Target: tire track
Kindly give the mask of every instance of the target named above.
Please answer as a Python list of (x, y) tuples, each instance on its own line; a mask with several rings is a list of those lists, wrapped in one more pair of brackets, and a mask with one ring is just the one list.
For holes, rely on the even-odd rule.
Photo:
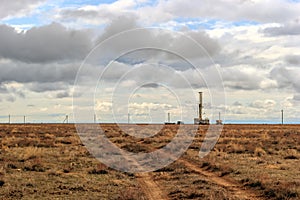
[(194, 164), (182, 159), (177, 160), (177, 162), (179, 162), (190, 169), (206, 177), (208, 180), (209, 181), (213, 182), (218, 185), (226, 189), (230, 192), (230, 194), (238, 199), (257, 200), (262, 200), (265, 199), (261, 197), (256, 194), (255, 192), (245, 188), (238, 184), (220, 177), (215, 174), (211, 172), (206, 171), (201, 168), (195, 164)]
[(153, 179), (150, 173), (137, 173), (136, 175), (137, 179), (140, 184), (140, 186), (142, 189), (148, 200), (167, 200), (169, 199), (165, 193), (164, 193)]
[[(136, 179), (144, 194), (147, 198), (149, 200), (169, 200), (169, 198), (167, 196), (159, 186), (153, 179), (153, 177), (151, 174), (151, 172), (142, 172), (140, 173), (135, 173), (135, 175)], [(123, 153), (123, 157), (127, 159), (125, 160), (131, 160), (136, 166), (140, 166), (139, 165), (136, 161), (129, 158), (125, 155)]]
[[(246, 200), (262, 200), (265, 199), (259, 196), (253, 191), (246, 188), (239, 184), (232, 181), (227, 180), (211, 172), (205, 170), (201, 168), (195, 164), (181, 158), (175, 161), (183, 164), (183, 165), (197, 173), (201, 174), (203, 176), (210, 182), (214, 183), (219, 186), (226, 189), (231, 196), (237, 199)], [(150, 200), (167, 200), (169, 199), (162, 188), (153, 179), (151, 172), (146, 173), (136, 173), (137, 182), (138, 181), (142, 190), (146, 197)], [(156, 150), (150, 147), (149, 149)], [(172, 155), (167, 155), (170, 156)]]

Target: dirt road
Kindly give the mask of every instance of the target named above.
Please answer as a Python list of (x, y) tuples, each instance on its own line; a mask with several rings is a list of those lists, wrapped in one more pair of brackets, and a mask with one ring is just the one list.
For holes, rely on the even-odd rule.
[(149, 200), (165, 200), (169, 199), (167, 196), (163, 191), (153, 179), (150, 173), (139, 173), (136, 175), (137, 177), (138, 182), (139, 181), (141, 189), (142, 188), (145, 195)]
[(183, 159), (179, 159), (181, 160), (176, 161), (181, 163), (190, 169), (204, 176), (208, 179), (208, 181), (214, 182), (216, 184), (224, 188), (234, 197), (238, 199), (253, 200), (262, 200), (264, 199), (260, 197), (252, 191), (245, 188), (237, 183), (235, 183), (232, 181), (227, 180), (221, 177), (220, 177), (214, 173), (207, 171), (206, 171), (195, 164)]

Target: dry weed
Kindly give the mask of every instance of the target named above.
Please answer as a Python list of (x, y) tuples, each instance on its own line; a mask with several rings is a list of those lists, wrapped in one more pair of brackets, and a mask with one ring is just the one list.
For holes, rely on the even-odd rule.
[(254, 152), (255, 156), (256, 156), (260, 157), (266, 155), (266, 151), (260, 147), (256, 147)]
[(45, 149), (39, 147), (29, 146), (30, 147), (26, 147), (20, 148), (20, 147), (12, 149), (14, 150), (12, 151), (18, 152), (18, 160), (24, 160), (24, 161), (37, 158), (42, 158), (45, 154)]

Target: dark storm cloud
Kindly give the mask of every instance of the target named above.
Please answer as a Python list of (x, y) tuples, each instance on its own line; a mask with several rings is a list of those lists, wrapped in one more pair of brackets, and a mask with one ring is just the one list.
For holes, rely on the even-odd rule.
[(69, 60), (82, 60), (86, 55), (91, 48), (92, 44), (88, 33), (84, 31), (75, 30), (71, 30), (66, 28), (61, 25), (56, 23), (51, 24), (46, 26), (40, 27), (35, 27), (31, 29), (26, 32), (17, 33), (12, 27), (5, 25), (0, 25), (0, 58), (5, 58), (13, 60), (17, 60), (28, 63), (43, 63), (60, 61)]
[[(251, 70), (250, 66), (244, 66), (243, 68), (236, 66), (234, 67), (228, 67), (223, 69), (222, 72), (222, 77), (224, 82), (224, 86), (227, 87), (234, 89), (241, 90), (253, 90), (260, 89), (260, 84), (264, 78), (261, 74), (257, 74), (255, 71)], [(250, 70), (246, 70), (248, 67)]]
[(16, 62), (9, 62), (4, 64), (0, 64), (0, 83), (13, 81), (21, 83), (28, 83), (32, 82), (45, 83), (63, 82), (68, 83), (73, 83), (75, 79), (78, 67), (80, 66), (80, 62), (79, 64), (43, 64), (45, 65), (37, 64), (31, 64)]
[(148, 83), (150, 84), (146, 84), (141, 87), (148, 88), (156, 88), (160, 87), (160, 85), (156, 83)]
[[(187, 35), (188, 36), (195, 40), (201, 47), (202, 48), (211, 56), (217, 54), (220, 50), (221, 48), (217, 40), (215, 40), (209, 37), (209, 36), (206, 32), (200, 31), (190, 31), (192, 32), (188, 32)], [(187, 49), (187, 51), (192, 51), (191, 49)]]
[[(104, 33), (99, 37), (98, 42), (98, 43), (104, 41), (104, 40), (109, 38), (114, 35), (122, 32), (125, 31), (137, 28), (139, 28), (139, 26), (137, 24), (136, 17), (135, 17), (132, 15), (123, 15), (125, 16), (121, 16), (113, 18), (110, 23), (109, 23), (105, 29)], [(135, 38), (138, 39), (140, 38)]]
[(67, 91), (65, 91), (57, 93), (55, 97), (60, 99), (63, 98), (71, 97), (73, 95), (69, 93), (71, 92)]
[(296, 67), (294, 68), (276, 67), (270, 72), (270, 75), (272, 79), (277, 81), (279, 88), (290, 88), (294, 89), (298, 92), (300, 92), (300, 84), (299, 80), (300, 74), (300, 69)]
[(41, 3), (47, 1), (45, 0), (19, 0), (15, 1), (9, 0), (1, 0), (0, 3), (0, 19), (3, 18), (16, 15), (19, 16), (19, 15), (23, 15), (31, 11), (32, 9), (32, 7), (36, 6)]
[[(0, 26), (0, 39), (1, 43), (0, 50), (0, 58), (6, 58), (0, 65), (0, 83), (7, 82), (12, 82), (23, 83), (28, 90), (39, 93), (47, 91), (58, 91), (56, 97), (61, 98), (68, 97), (70, 93), (66, 92), (74, 83), (78, 69), (81, 63), (81, 59), (85, 56), (92, 45), (88, 33), (83, 31), (71, 30), (66, 28), (59, 24), (54, 23), (43, 27), (33, 28), (26, 32), (18, 33), (11, 27), (4, 25)], [(117, 41), (113, 40), (111, 44), (105, 48), (104, 56), (101, 58), (106, 58), (110, 61), (110, 54), (124, 45), (134, 48), (139, 45), (150, 46), (162, 46), (161, 50), (153, 50), (126, 55), (120, 59), (126, 63), (119, 63), (117, 68), (109, 68), (104, 77), (106, 81), (118, 80), (125, 72), (133, 67), (132, 62), (135, 66), (137, 61), (142, 63), (148, 60), (156, 62), (163, 61), (166, 65), (173, 66), (176, 71), (182, 71), (183, 75), (191, 81), (191, 85), (198, 87), (203, 86), (203, 80), (189, 74), (190, 67), (176, 65), (182, 58), (164, 51), (166, 49), (184, 54), (186, 59), (209, 59), (206, 53), (211, 54), (217, 54), (220, 48), (217, 40), (210, 38), (204, 31), (190, 31), (183, 34), (175, 34), (171, 31), (155, 31), (144, 30), (143, 35), (130, 35)], [(134, 16), (130, 15), (114, 19), (107, 27), (97, 41), (102, 41), (120, 32), (139, 27)], [(157, 71), (149, 70), (142, 70), (138, 78), (139, 82), (144, 82), (156, 80), (165, 80), (167, 73), (169, 83), (178, 87), (182, 87), (180, 75), (172, 72), (166, 73), (168, 70)], [(85, 66), (84, 80), (89, 81), (100, 77), (95, 77), (95, 69), (104, 67), (87, 62)], [(197, 46), (202, 50), (199, 54), (193, 47)], [(191, 38), (199, 44), (192, 42)]]
[[(137, 22), (137, 18), (132, 15), (127, 16), (123, 16), (115, 19), (109, 24), (97, 41), (100, 43), (103, 41), (110, 42), (109, 45), (105, 46), (106, 51), (105, 52), (108, 62), (112, 59), (116, 59), (113, 54), (119, 51), (125, 47), (133, 52), (124, 52), (127, 54), (122, 56), (122, 58), (118, 58), (118, 61), (124, 62), (128, 64), (134, 64), (143, 62), (150, 60), (153, 62), (161, 62), (165, 64), (172, 64), (176, 65), (177, 62), (184, 59), (200, 59), (205, 57), (210, 61), (209, 57), (218, 53), (220, 49), (220, 46), (217, 40), (210, 38), (206, 32), (202, 31), (196, 31), (178, 32), (178, 33), (163, 29), (141, 29)], [(186, 65), (181, 67), (186, 69)], [(113, 37), (117, 34), (117, 37)], [(105, 41), (106, 39), (110, 40)]]
[(48, 91), (52, 91), (63, 90), (67, 89), (69, 86), (69, 84), (64, 82), (59, 82), (49, 83), (51, 82), (45, 83), (40, 83), (34, 82), (36, 83), (31, 83), (28, 85), (28, 89), (35, 92), (39, 93)]
[(272, 27), (264, 29), (264, 33), (268, 36), (276, 36), (293, 35), (300, 35), (300, 24), (297, 20), (297, 22), (289, 23), (284, 24), (279, 27)]

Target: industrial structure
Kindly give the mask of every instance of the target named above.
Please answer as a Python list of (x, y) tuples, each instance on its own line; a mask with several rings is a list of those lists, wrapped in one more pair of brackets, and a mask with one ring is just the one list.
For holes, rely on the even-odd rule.
[(165, 125), (174, 125), (176, 123), (172, 122), (171, 121), (170, 112), (169, 114), (168, 112), (168, 122), (165, 122)]
[(219, 111), (219, 118), (220, 119), (216, 120), (216, 124), (218, 125), (222, 125), (223, 123), (221, 119), (221, 113)]
[(208, 118), (203, 119), (202, 113), (203, 105), (203, 92), (199, 92), (199, 116), (198, 118), (194, 118), (194, 124), (203, 125), (209, 125), (210, 123)]

